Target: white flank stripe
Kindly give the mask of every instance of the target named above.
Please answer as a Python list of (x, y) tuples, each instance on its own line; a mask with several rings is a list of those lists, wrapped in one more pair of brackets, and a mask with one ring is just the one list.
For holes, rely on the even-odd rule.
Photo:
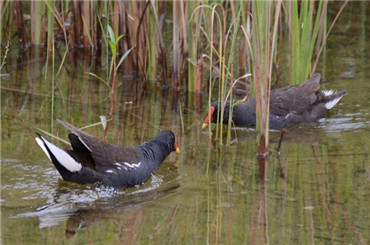
[(72, 172), (76, 172), (82, 169), (82, 165), (76, 161), (66, 152), (60, 148), (56, 146), (48, 141), (43, 137), (42, 138), (43, 140), (49, 149), (55, 157), (59, 163), (65, 167), (68, 170)]
[(44, 143), (40, 138), (36, 137), (35, 139), (38, 144), (40, 147), (42, 149), (49, 159), (51, 162), (51, 159), (49, 153), (46, 148), (44, 144)]
[(133, 167), (138, 168), (141, 164), (141, 162), (140, 162), (136, 164), (132, 164)]
[(324, 96), (329, 96), (333, 94), (335, 92), (332, 90), (322, 90), (322, 92), (326, 95)]
[(330, 109), (334, 107), (339, 101), (343, 96), (339, 97), (333, 100), (326, 103), (325, 106), (327, 109)]
[(130, 168), (136, 168), (140, 166), (141, 164), (141, 162), (139, 162), (136, 164), (131, 164), (127, 162), (122, 163)]
[(113, 173), (113, 170), (107, 170), (104, 172), (109, 173)]

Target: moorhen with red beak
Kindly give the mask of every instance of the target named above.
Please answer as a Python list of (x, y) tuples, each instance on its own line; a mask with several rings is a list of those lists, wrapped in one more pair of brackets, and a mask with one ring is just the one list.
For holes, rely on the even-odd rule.
[[(270, 96), (270, 109), (269, 124), (271, 128), (279, 128), (301, 123), (306, 122), (312, 122), (317, 120), (326, 116), (327, 112), (336, 105), (339, 101), (347, 92), (344, 90), (337, 92), (330, 90), (325, 90), (319, 91), (321, 74), (315, 74), (308, 80), (302, 84), (280, 88), (271, 91)], [(256, 98), (252, 97), (247, 101), (234, 106), (232, 112), (232, 121), (235, 126), (256, 126)], [(210, 119), (207, 115), (202, 127), (204, 128), (210, 123), (217, 123), (217, 119), (220, 114), (220, 102), (218, 101), (212, 103), (210, 109)], [(229, 118), (230, 104), (227, 100), (224, 112), (221, 122), (227, 125)]]
[(63, 121), (59, 120), (57, 121), (70, 130), (69, 139), (73, 150), (59, 148), (44, 137), (37, 133), (36, 141), (54, 165), (63, 178), (65, 180), (82, 184), (99, 182), (107, 186), (120, 187), (131, 187), (143, 184), (150, 178), (152, 173), (156, 171), (167, 156), (173, 151), (180, 152), (175, 142), (175, 137), (173, 132), (165, 130), (158, 133), (153, 139), (138, 146), (124, 146), (109, 144), (89, 134), (82, 131), (70, 124)]

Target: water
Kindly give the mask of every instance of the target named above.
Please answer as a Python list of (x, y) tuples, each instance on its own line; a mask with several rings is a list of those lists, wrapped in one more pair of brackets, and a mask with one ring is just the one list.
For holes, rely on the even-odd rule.
[[(82, 62), (64, 69), (54, 82), (55, 94), (51, 94), (52, 78), (44, 79), (43, 68), (44, 61), (23, 58), (20, 62), (15, 53), (10, 55), (7, 67), (10, 79), (1, 81), (1, 119), (2, 125), (1, 156), (1, 244), (150, 244), (263, 244), (367, 244), (370, 240), (370, 175), (369, 154), (370, 120), (369, 84), (370, 70), (366, 42), (370, 32), (355, 36), (370, 25), (357, 26), (355, 13), (349, 11), (339, 23), (328, 44), (325, 62), (321, 62), (317, 71), (323, 73), (324, 89), (347, 89), (348, 93), (326, 118), (313, 123), (288, 128), (279, 154), (275, 153), (280, 132), (271, 131), (270, 156), (265, 164), (257, 162), (254, 129), (234, 128), (232, 146), (221, 146), (216, 139), (209, 140), (208, 133), (200, 128), (205, 117), (207, 98), (203, 96), (203, 103), (199, 108), (197, 95), (182, 93), (178, 96), (170, 90), (165, 90), (155, 83), (138, 83), (126, 81), (120, 85), (119, 110), (111, 122), (107, 137), (107, 142), (128, 145), (136, 145), (153, 137), (160, 128), (174, 130), (181, 154), (171, 153), (160, 168), (146, 184), (136, 188), (115, 190), (97, 185), (80, 185), (64, 182), (34, 140), (34, 131), (45, 130), (66, 139), (68, 131), (55, 122), (57, 117), (82, 127), (99, 121), (99, 115), (109, 115), (109, 92), (105, 85), (85, 74), (91, 68)], [(99, 137), (103, 135), (102, 127), (96, 126), (85, 130)], [(95, 73), (105, 75), (97, 67)]]

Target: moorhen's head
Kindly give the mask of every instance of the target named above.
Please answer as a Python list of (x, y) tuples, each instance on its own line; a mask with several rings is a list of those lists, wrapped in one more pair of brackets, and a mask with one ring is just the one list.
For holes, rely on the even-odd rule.
[(169, 149), (171, 149), (177, 153), (181, 152), (179, 148), (175, 142), (175, 136), (173, 132), (168, 130), (162, 130), (157, 134), (153, 140), (154, 141), (158, 141), (164, 144), (168, 144), (169, 145)]
[[(209, 110), (209, 114), (206, 118), (202, 125), (202, 129), (203, 129), (209, 125), (209, 123), (217, 123), (217, 120), (219, 112), (219, 106), (221, 106), (221, 102), (217, 101), (212, 103)], [(228, 122), (229, 114), (229, 101), (227, 101), (225, 107), (223, 116), (223, 120), (220, 120), (221, 123), (226, 123)]]

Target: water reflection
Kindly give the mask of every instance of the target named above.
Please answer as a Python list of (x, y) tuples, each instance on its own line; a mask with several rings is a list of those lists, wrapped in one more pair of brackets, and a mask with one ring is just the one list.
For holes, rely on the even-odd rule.
[(46, 205), (39, 207), (34, 211), (22, 213), (14, 216), (15, 219), (29, 217), (39, 217), (39, 228), (50, 227), (60, 225), (67, 220), (66, 229), (66, 233), (70, 236), (78, 231), (102, 220), (117, 218), (117, 216), (130, 216), (130, 212), (135, 212), (145, 205), (149, 202), (157, 199), (169, 193), (175, 189), (180, 188), (176, 180), (177, 176), (175, 168), (169, 164), (165, 163), (167, 171), (166, 177), (161, 176), (162, 173), (154, 174), (149, 182), (140, 187), (126, 190), (103, 186), (98, 184), (94, 185), (79, 185), (61, 180), (58, 181), (57, 189), (53, 189), (47, 190), (48, 193), (39, 194), (40, 196), (45, 195), (48, 197)]
[[(35, 61), (12, 53), (5, 68), (8, 80), (1, 79), (1, 189), (2, 243), (13, 244), (28, 243), (41, 244), (65, 243), (83, 244), (87, 241), (97, 244), (182, 244), (206, 243), (245, 244), (292, 244), (324, 243), (367, 244), (370, 240), (369, 182), (370, 178), (369, 153), (369, 64), (365, 50), (367, 31), (357, 40), (357, 24), (344, 20), (333, 41), (329, 40), (326, 58), (318, 66), (329, 88), (348, 89), (348, 94), (329, 114), (328, 118), (313, 123), (287, 128), (279, 154), (275, 154), (281, 131), (270, 131), (270, 154), (267, 162), (261, 164), (256, 157), (255, 130), (248, 128), (234, 128), (232, 134), (234, 140), (231, 146), (221, 145), (216, 138), (209, 139), (208, 132), (201, 131), (208, 95), (173, 92), (157, 83), (132, 80), (120, 80), (116, 114), (112, 119), (106, 138), (107, 142), (125, 145), (136, 145), (153, 137), (160, 128), (173, 130), (182, 152), (179, 156), (170, 155), (149, 183), (139, 188), (115, 191), (92, 185), (81, 186), (65, 183), (34, 141), (34, 132), (38, 128), (66, 137), (67, 131), (54, 122), (58, 117), (81, 127), (97, 122), (100, 115), (109, 115), (109, 88), (85, 72), (92, 72), (105, 77), (107, 68), (104, 59), (95, 64), (77, 57), (67, 57), (66, 66), (54, 81), (45, 65), (45, 56)], [(104, 133), (101, 127), (93, 127), (85, 130), (102, 138)], [(345, 29), (350, 31), (350, 35), (342, 35)], [(349, 18), (358, 18), (353, 14)]]

